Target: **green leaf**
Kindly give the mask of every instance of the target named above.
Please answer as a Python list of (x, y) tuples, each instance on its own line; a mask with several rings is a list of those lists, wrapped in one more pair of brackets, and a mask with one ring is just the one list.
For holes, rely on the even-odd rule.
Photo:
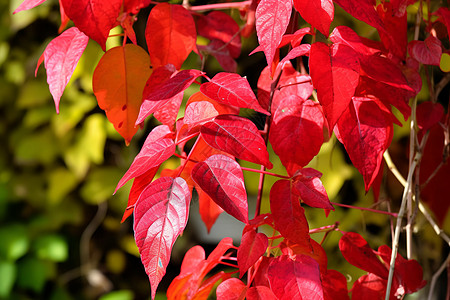
[(47, 264), (40, 260), (32, 257), (27, 257), (18, 263), (18, 272), (17, 285), (22, 288), (31, 290), (37, 293), (41, 293), (51, 270)]
[(134, 295), (132, 291), (128, 290), (121, 290), (117, 291), (114, 291), (106, 294), (100, 297), (99, 300), (132, 300), (134, 297)]
[(44, 260), (48, 260), (56, 262), (62, 262), (67, 260), (68, 254), (68, 247), (67, 243), (62, 236), (54, 234), (48, 234), (50, 235), (41, 236), (34, 242), (33, 247), (35, 253), (38, 258)]
[(49, 203), (54, 204), (61, 202), (67, 195), (69, 193), (75, 188), (78, 183), (77, 177), (73, 173), (68, 170), (64, 168), (60, 168), (53, 171), (49, 176), (48, 186), (49, 186), (47, 194), (48, 196)]
[(88, 203), (93, 204), (97, 204), (107, 200), (112, 197), (113, 192), (118, 182), (123, 175), (121, 171), (114, 167), (104, 167), (92, 171), (88, 176), (85, 183), (81, 189), (81, 194), (84, 200)]
[(0, 279), (1, 277), (0, 284), (0, 299), (3, 299), (8, 297), (13, 287), (14, 283), (16, 279), (17, 271), (16, 266), (11, 262), (4, 261), (0, 260)]
[(450, 55), (447, 53), (443, 53), (441, 57), (440, 64), (440, 69), (444, 72), (450, 72)]
[(10, 261), (14, 261), (26, 254), (29, 248), (29, 238), (27, 234), (27, 230), (25, 226), (20, 224), (12, 224), (0, 228), (0, 257)]

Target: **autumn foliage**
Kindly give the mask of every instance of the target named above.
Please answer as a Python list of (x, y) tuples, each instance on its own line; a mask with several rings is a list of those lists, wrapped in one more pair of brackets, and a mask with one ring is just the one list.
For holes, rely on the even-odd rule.
[[(359, 0), (256, 0), (192, 6), (186, 1), (181, 5), (141, 0), (60, 0), (62, 33), (48, 44), (40, 60), (45, 66), (48, 84), (58, 113), (60, 98), (89, 40), (95, 40), (105, 52), (93, 73), (93, 92), (109, 120), (128, 145), (146, 119), (152, 115), (161, 123), (149, 133), (139, 153), (117, 185), (116, 191), (130, 180), (134, 179), (123, 220), (133, 213), (135, 239), (150, 283), (152, 299), (169, 263), (173, 245), (187, 225), (193, 190), (198, 194), (202, 219), (209, 230), (223, 211), (245, 224), (240, 245), (235, 245), (230, 238), (224, 238), (207, 258), (202, 247), (196, 245), (186, 253), (179, 275), (174, 279), (167, 292), (168, 299), (206, 299), (215, 286), (217, 299), (350, 299), (392, 299), (416, 292), (426, 285), (419, 262), (398, 255), (398, 235), (393, 241), (394, 248), (384, 245), (374, 251), (359, 233), (340, 232), (339, 250), (349, 263), (367, 272), (348, 289), (346, 277), (336, 270), (328, 269), (326, 251), (311, 237), (318, 229), (309, 227), (304, 205), (333, 214), (334, 208), (320, 179), (322, 174), (308, 165), (333, 134), (344, 147), (353, 165), (363, 177), (366, 193), (371, 189), (378, 196), (384, 168), (383, 157), (394, 136), (394, 124), (402, 125), (399, 116), (412, 122), (412, 150), (404, 197), (398, 216), (400, 227), (406, 201), (423, 199), (436, 214), (439, 222), (443, 223), (448, 207), (448, 201), (436, 201), (447, 187), (444, 183), (449, 177), (449, 114), (437, 100), (438, 91), (429, 85), (430, 100), (417, 105), (415, 97), (430, 80), (423, 80), (420, 71), (434, 68), (449, 71), (448, 37), (450, 32), (450, 10), (444, 6), (432, 12), (429, 1), (394, 0), (388, 1)], [(260, 73), (257, 86), (251, 86), (246, 77), (236, 73), (243, 39), (256, 33), (259, 45), (252, 53), (263, 51), (268, 66)], [(249, 213), (241, 159), (261, 166), (261, 177), (256, 212)], [(379, 40), (359, 36), (351, 27), (333, 23), (336, 6), (378, 33)], [(183, 64), (193, 50), (202, 61), (207, 55), (215, 57), (224, 71), (209, 77), (200, 64), (197, 69), (183, 69)], [(133, 26), (140, 9), (151, 7), (145, 31), (146, 50), (138, 44)], [(116, 26), (123, 27), (123, 45), (109, 50), (106, 45), (110, 30)], [(178, 167), (153, 180), (161, 164), (173, 156), (181, 158)], [(239, 114), (241, 108), (252, 110), (266, 121), (262, 126)], [(263, 197), (262, 186), (266, 175), (280, 178), (271, 186), (269, 198)], [(273, 158), (277, 154), (288, 175), (272, 174)], [(46, 0), (25, 0), (15, 12), (35, 7)], [(200, 92), (193, 93), (183, 106), (183, 93), (192, 85), (200, 85)], [(209, 273), (218, 264), (234, 265), (236, 271)], [(409, 6), (419, 7), (415, 23), (408, 22)], [(222, 9), (239, 9), (241, 19), (239, 23)], [(261, 213), (261, 201), (269, 202), (270, 213)], [(338, 226), (324, 226), (320, 232), (340, 231)], [(273, 228), (273, 235), (261, 230), (261, 226)], [(310, 24), (299, 29), (299, 18)], [(208, 39), (207, 43), (197, 44), (199, 36)], [(66, 29), (69, 18), (75, 26)], [(268, 144), (275, 152), (269, 155)]]

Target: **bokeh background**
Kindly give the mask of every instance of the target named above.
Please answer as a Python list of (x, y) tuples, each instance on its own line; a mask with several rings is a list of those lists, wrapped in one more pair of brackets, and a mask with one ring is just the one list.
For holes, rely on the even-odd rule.
[[(58, 1), (50, 0), (29, 11), (12, 14), (22, 0), (2, 0), (0, 4), (0, 299), (93, 299), (112, 300), (149, 299), (150, 291), (148, 280), (140, 261), (133, 237), (131, 217), (121, 225), (122, 214), (126, 206), (130, 183), (112, 195), (118, 181), (130, 165), (150, 130), (159, 123), (150, 118), (128, 147), (107, 120), (103, 111), (98, 108), (91, 84), (93, 71), (103, 52), (95, 42), (90, 41), (62, 98), (58, 116), (49, 91), (43, 66), (35, 73), (36, 63), (49, 41), (58, 35), (60, 20)], [(331, 201), (366, 207), (373, 205), (372, 193), (364, 194), (362, 178), (352, 166), (342, 147), (333, 137), (309, 165), (324, 173), (323, 180)], [(164, 300), (164, 292), (177, 273), (184, 254), (193, 245), (202, 244), (208, 254), (223, 237), (232, 236), (238, 247), (243, 225), (223, 214), (208, 235), (198, 215), (198, 204), (194, 196), (188, 228), (175, 245), (167, 274), (161, 283), (157, 297)], [(321, 210), (307, 208), (311, 229), (340, 222), (341, 230), (361, 232), (373, 248), (386, 243), (390, 245), (390, 219), (386, 216), (350, 209), (337, 208), (327, 219)], [(419, 215), (415, 253), (423, 267), (426, 279), (431, 277), (448, 250)], [(256, 81), (266, 62), (261, 52), (248, 58), (248, 54), (258, 43), (254, 36), (243, 40), (243, 50), (238, 62), (240, 75), (246, 75), (256, 91)], [(336, 246), (341, 234), (332, 232), (323, 243), (329, 258), (329, 266), (346, 274), (350, 284), (363, 273), (344, 261)], [(396, 127), (395, 138), (390, 151), (400, 169), (407, 165), (407, 142), (408, 128)], [(393, 212), (397, 209), (402, 188), (390, 177), (384, 180), (390, 185), (382, 192), (380, 209), (386, 209), (386, 200), (390, 200)], [(347, 15), (337, 8), (335, 23), (345, 23), (363, 35), (375, 38), (376, 34), (372, 29)], [(245, 173), (251, 208), (257, 190), (259, 174)], [(139, 41), (145, 49), (143, 34), (148, 10), (142, 10), (135, 26)], [(209, 58), (205, 70), (212, 74), (221, 70), (215, 59)], [(184, 65), (188, 68), (199, 68), (199, 57), (193, 54)], [(263, 118), (248, 111), (241, 112), (259, 125), (263, 124)], [(271, 152), (274, 172), (283, 173), (282, 165)], [(166, 162), (160, 169), (177, 167), (178, 162), (175, 158)], [(108, 49), (120, 43), (120, 38), (108, 40)], [(186, 97), (199, 89), (194, 87), (186, 91)], [(277, 179), (269, 177), (266, 183), (268, 187)], [(239, 21), (239, 13), (235, 10), (231, 15)], [(423, 91), (419, 98), (427, 99), (427, 90)], [(259, 168), (249, 163), (242, 162), (243, 166)], [(320, 242), (324, 235), (316, 235), (315, 239)], [(441, 279), (444, 293), (446, 277)], [(262, 209), (269, 209), (266, 200)]]

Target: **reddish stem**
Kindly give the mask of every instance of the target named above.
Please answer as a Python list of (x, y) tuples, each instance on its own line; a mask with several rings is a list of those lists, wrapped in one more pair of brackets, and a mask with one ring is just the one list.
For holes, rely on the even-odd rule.
[(263, 170), (263, 168), (259, 170), (255, 169), (254, 169), (243, 167), (240, 168), (243, 170), (258, 173), (272, 176), (287, 179), (291, 178), (288, 176), (278, 174), (266, 171)]
[(228, 267), (238, 268), (238, 266), (233, 264), (221, 261), (219, 263), (223, 265), (230, 266)]
[(337, 229), (339, 224), (339, 222), (334, 223), (334, 224), (321, 227), (312, 229), (309, 232), (309, 234), (318, 233), (324, 232), (324, 231), (328, 232), (329, 231), (333, 231)]
[(192, 155), (199, 140), (200, 139), (197, 139), (194, 144), (182, 167), (179, 172), (178, 171), (177, 177), (179, 177), (184, 169), (187, 163), (190, 159), (191, 154)]
[(332, 205), (340, 206), (341, 207), (352, 208), (356, 209), (369, 211), (371, 212), (383, 214), (388, 215), (395, 217), (398, 217), (398, 215), (397, 213), (393, 213), (385, 211), (378, 210), (369, 208), (360, 207), (349, 205), (339, 203), (331, 202)]
[(189, 135), (186, 137), (185, 137), (182, 139), (176, 142), (176, 145), (178, 145), (190, 139), (199, 135), (199, 132), (196, 132), (196, 133)]

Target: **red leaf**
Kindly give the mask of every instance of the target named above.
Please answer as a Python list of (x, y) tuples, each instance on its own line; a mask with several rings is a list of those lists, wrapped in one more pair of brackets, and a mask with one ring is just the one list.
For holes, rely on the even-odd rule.
[[(420, 184), (422, 185), (421, 196), (428, 205), (435, 215), (439, 224), (443, 224), (450, 207), (450, 201), (443, 201), (443, 199), (448, 199), (448, 195), (450, 195), (450, 186), (448, 183), (450, 176), (450, 165), (448, 157), (445, 153), (448, 149), (449, 146), (444, 147), (445, 136), (446, 134), (441, 126), (435, 126), (431, 128), (425, 148), (424, 148), (421, 162), (420, 175)], [(424, 186), (423, 185), (441, 163), (443, 163), (442, 167), (437, 172), (433, 178)]]
[(101, 109), (105, 111), (109, 121), (113, 124), (115, 128), (128, 144), (138, 129), (135, 124), (142, 101), (142, 94), (145, 84), (151, 73), (148, 54), (139, 46), (132, 44), (125, 44), (127, 45), (113, 48), (107, 51), (100, 60), (93, 74), (93, 90)]
[(446, 7), (439, 7), (439, 8), (436, 12), (437, 15), (441, 17), (442, 20), (439, 20), (446, 26), (448, 35), (450, 38), (450, 10)]
[[(423, 278), (423, 272), (422, 268), (419, 263), (415, 260), (411, 259), (411, 260), (404, 259), (399, 253), (396, 258), (395, 263), (394, 275), (397, 280), (397, 282), (394, 281), (393, 291), (395, 292), (395, 296), (414, 293), (422, 288), (426, 285), (426, 281)], [(385, 245), (381, 245), (378, 249), (379, 254), (386, 264), (390, 265), (392, 251), (391, 248)], [(397, 283), (397, 286), (394, 284)]]
[(379, 34), (382, 42), (385, 48), (389, 50), (389, 57), (395, 56), (401, 60), (406, 60), (406, 53), (408, 41), (408, 32), (407, 15), (405, 14), (402, 16), (396, 16), (391, 2), (386, 2), (377, 6), (377, 11), (383, 23), (383, 28), (378, 29)]
[(197, 185), (195, 187), (197, 191), (199, 198), (199, 212), (202, 219), (207, 229), (208, 233), (209, 233), (211, 229), (218, 217), (224, 210), (219, 206)]
[(305, 255), (297, 255), (294, 260), (293, 260), (285, 255), (282, 255), (272, 261), (269, 266), (268, 273), (268, 277), (270, 282), (270, 286), (274, 294), (280, 299), (324, 299), (318, 263), (310, 257)]
[(310, 23), (313, 27), (317, 28), (320, 32), (326, 36), (329, 36), (329, 31), (330, 25), (334, 17), (334, 8), (332, 0), (311, 0), (307, 1), (299, 0), (294, 0), (294, 4), (295, 8), (301, 15), (306, 22)]
[(291, 182), (288, 180), (279, 180), (273, 184), (270, 193), (270, 206), (274, 221), (275, 229), (281, 233), (284, 237), (293, 242), (302, 246), (311, 248), (308, 223), (304, 214), (304, 210), (300, 205), (298, 198), (291, 193)]
[(282, 59), (278, 66), (282, 66), (286, 61), (302, 56), (307, 55), (309, 55), (311, 46), (310, 44), (302, 44), (290, 50), (288, 54)]
[(183, 98), (183, 93), (179, 93), (170, 99), (168, 102), (161, 106), (161, 108), (154, 112), (153, 116), (164, 125), (167, 125), (172, 128), (176, 121)]
[(376, 42), (359, 36), (350, 28), (346, 26), (337, 26), (330, 35), (330, 40), (334, 43), (342, 43), (347, 45), (360, 54), (365, 55), (372, 55), (379, 54), (383, 50), (380, 42)]
[(215, 57), (216, 59), (225, 71), (233, 73), (237, 71), (237, 64), (231, 55), (229, 50), (225, 46), (226, 44), (219, 40), (214, 39), (206, 46), (198, 46), (199, 52), (205, 52)]
[(351, 160), (354, 165), (363, 176), (365, 184), (365, 190), (368, 191), (380, 169), (383, 158), (383, 154), (390, 144), (393, 136), (393, 118), (391, 112), (377, 99), (363, 98), (355, 97), (339, 120), (335, 129), (336, 136), (341, 143), (343, 143)]
[(229, 15), (223, 12), (219, 11), (213, 11), (204, 16), (200, 15), (197, 21), (198, 34), (211, 40), (214, 42), (214, 40), (220, 40), (222, 45), (227, 45), (226, 48), (233, 59), (239, 57), (241, 50), (241, 41), (239, 33), (240, 27), (233, 18)]
[(151, 62), (155, 69), (170, 63), (174, 65), (176, 69), (180, 69), (182, 64), (190, 53), (195, 48), (196, 40), (196, 30), (195, 23), (189, 11), (180, 5), (174, 5), (166, 3), (159, 3), (152, 9), (148, 18), (145, 34), (146, 39)]
[(278, 300), (278, 299), (273, 293), (271, 289), (265, 286), (255, 286), (249, 288), (246, 295), (247, 300)]
[(168, 299), (206, 299), (216, 281), (229, 277), (229, 275), (221, 272), (211, 277), (207, 280), (203, 281), (203, 279), (211, 269), (213, 269), (219, 263), (221, 258), (230, 247), (233, 247), (231, 238), (224, 238), (211, 253), (205, 261), (204, 258), (204, 249), (200, 246), (196, 246), (190, 249), (185, 256), (181, 268), (180, 274), (173, 280), (168, 289), (167, 294)]
[(325, 116), (327, 120), (330, 130), (330, 134), (340, 116), (347, 108), (355, 91), (358, 84), (360, 67), (355, 51), (351, 48), (343, 44), (334, 44), (330, 46), (320, 42), (316, 42), (311, 46), (310, 63), (310, 73), (314, 86), (317, 90), (318, 99), (323, 107)]
[(159, 166), (150, 169), (146, 172), (141, 175), (137, 176), (133, 182), (129, 195), (126, 209), (122, 218), (121, 223), (122, 223), (133, 213), (135, 204), (143, 190), (151, 183), (158, 170)]
[(418, 61), (423, 64), (439, 66), (442, 53), (442, 48), (440, 40), (435, 37), (431, 35), (424, 40), (426, 41), (411, 41), (408, 45), (408, 51), (412, 58), (416, 59)]
[[(323, 286), (324, 300), (349, 300), (347, 285), (347, 280), (345, 276), (339, 272), (335, 270), (327, 270), (326, 274), (322, 274), (321, 279)], [(372, 299), (366, 297), (362, 299)], [(353, 298), (356, 299), (358, 298)]]
[(162, 79), (169, 74), (170, 70), (162, 70), (157, 79), (162, 81), (156, 81), (160, 84), (152, 84), (152, 77), (149, 78), (146, 86), (143, 92), (143, 101), (136, 121), (136, 125), (142, 123), (146, 117), (160, 109), (180, 93), (187, 89), (198, 77), (203, 75), (204, 72), (192, 69), (193, 70), (183, 70), (177, 73), (165, 81)]
[(321, 245), (312, 239), (310, 239), (310, 243), (306, 247), (303, 245), (295, 244), (286, 239), (280, 243), (280, 248), (283, 254), (292, 257), (299, 254), (306, 255), (314, 259), (319, 265), (319, 269), (322, 275), (327, 272), (328, 259), (325, 251)]
[(258, 260), (265, 252), (267, 248), (268, 244), (268, 239), (266, 235), (262, 233), (258, 233), (254, 230), (250, 230), (243, 234), (240, 247), (238, 248), (237, 255), (237, 260), (239, 268), (239, 277), (242, 277), (249, 267), (255, 264)]
[(422, 130), (425, 131), (431, 128), (440, 121), (444, 115), (444, 107), (439, 103), (434, 103), (430, 101), (426, 101), (418, 105), (417, 108), (416, 115), (418, 127)]
[(175, 153), (175, 142), (168, 136), (172, 133), (167, 125), (161, 125), (154, 128), (147, 137), (141, 149), (141, 150), (135, 158), (130, 167), (121, 179), (116, 187), (115, 192), (129, 180), (143, 174), (153, 168), (157, 167)]
[(269, 138), (271, 144), (275, 153), (279, 156), (281, 161), (286, 168), (289, 174), (292, 175), (299, 169), (308, 164), (311, 160), (319, 151), (323, 143), (323, 129), (324, 121), (323, 114), (318, 103), (308, 100), (304, 100), (295, 95), (291, 95), (279, 104), (273, 116)]
[(389, 59), (385, 57), (383, 57), (376, 55), (365, 55), (360, 57), (361, 68), (365, 75), (374, 80), (391, 86), (397, 88), (402, 89), (414, 94), (414, 89), (410, 87), (405, 77), (400, 68)]
[(250, 108), (254, 110), (268, 115), (268, 112), (260, 106), (246, 78), (243, 78), (239, 75), (235, 73), (230, 73), (222, 72), (215, 75), (210, 82), (203, 83), (200, 87), (200, 91), (206, 96), (218, 102), (243, 108)]
[[(296, 95), (303, 99), (307, 99), (311, 96), (313, 89), (311, 82), (311, 78), (307, 75), (302, 74), (295, 70), (290, 62), (286, 62), (283, 67), (278, 84), (278, 88), (274, 89), (271, 107), (271, 113), (274, 114), (280, 102), (292, 95)], [(261, 73), (257, 83), (258, 91), (258, 99), (263, 108), (268, 108), (269, 99), (272, 81), (269, 67), (266, 67)]]
[(357, 233), (351, 232), (346, 232), (341, 238), (339, 242), (339, 248), (342, 254), (347, 261), (351, 264), (359, 268), (368, 272), (373, 273), (382, 278), (387, 279), (389, 273), (387, 269), (383, 264), (378, 258), (363, 237)]
[(304, 203), (312, 207), (334, 210), (334, 208), (331, 204), (328, 197), (325, 189), (320, 179), (322, 175), (321, 173), (313, 169), (309, 168), (303, 168), (305, 169), (300, 169), (294, 178), (293, 185), (293, 190), (300, 198)]
[(219, 114), (212, 103), (207, 101), (199, 101), (193, 102), (188, 104), (185, 111), (184, 120), (184, 124), (188, 125), (188, 130), (190, 131), (194, 128), (207, 122)]
[(240, 280), (236, 278), (231, 278), (224, 281), (218, 286), (216, 291), (217, 299), (220, 300), (243, 300), (245, 297), (247, 290), (247, 286)]
[(23, 11), (31, 9), (43, 3), (48, 0), (25, 0), (14, 10), (13, 14), (15, 14), (21, 11)]
[(354, 0), (333, 0), (340, 6), (348, 13), (357, 19), (362, 21), (368, 24), (377, 29), (384, 30), (383, 23), (381, 20), (374, 7), (374, 1), (370, 0), (352, 1)]
[(138, 246), (141, 259), (150, 280), (152, 299), (155, 298), (157, 286), (166, 272), (166, 268), (169, 262), (171, 250), (176, 239), (183, 231), (187, 222), (191, 195), (188, 187), (185, 181), (181, 178), (161, 177), (149, 185), (142, 193), (136, 203), (134, 217), (134, 228), (136, 244)]
[(235, 160), (223, 155), (215, 155), (211, 156), (203, 162), (197, 163), (193, 169), (191, 175), (194, 181), (220, 206), (228, 213), (244, 223), (248, 223), (248, 209), (247, 198), (242, 171), (239, 164)]
[(117, 19), (120, 12), (123, 0), (112, 0), (108, 1), (98, 0), (61, 0), (61, 3), (67, 16), (72, 20), (77, 28), (99, 44), (105, 52), (106, 50), (106, 41), (110, 31), (117, 23)]
[(256, 126), (248, 119), (233, 115), (221, 115), (216, 117), (211, 121), (206, 123), (201, 127), (200, 132), (205, 141), (212, 147), (225, 152), (229, 153), (237, 158), (249, 161), (254, 163), (263, 165), (270, 169), (274, 166), (272, 164), (269, 160), (269, 155), (266, 148), (265, 143)]
[(256, 29), (259, 43), (265, 54), (268, 66), (271, 66), (274, 59), (276, 50), (280, 43), (289, 23), (292, 9), (292, 4), (291, 0), (261, 0), (256, 10)]
[[(387, 280), (383, 279), (376, 275), (372, 273), (368, 273), (368, 274), (361, 276), (353, 285), (351, 290), (353, 299), (360, 299), (381, 300), (385, 299)], [(390, 299), (396, 299), (396, 298), (391, 291)]]
[(59, 111), (59, 105), (61, 96), (73, 73), (79, 60), (87, 45), (89, 38), (83, 33), (79, 31), (76, 27), (72, 27), (64, 32), (60, 35), (52, 40), (47, 46), (43, 54), (43, 57), (45, 61), (45, 66), (47, 73), (47, 81), (49, 85), (49, 88), (54, 100), (57, 114)]

